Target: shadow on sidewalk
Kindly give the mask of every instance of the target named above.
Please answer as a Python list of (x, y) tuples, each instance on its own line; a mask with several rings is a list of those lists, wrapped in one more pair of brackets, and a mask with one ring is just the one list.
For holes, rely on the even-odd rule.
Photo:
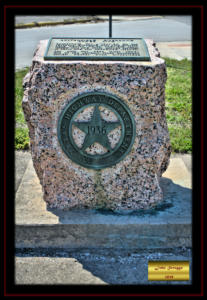
[[(53, 273), (61, 269), (63, 274), (67, 274), (69, 283), (73, 281), (74, 276), (73, 271), (79, 272), (77, 266), (83, 270), (89, 272), (89, 276), (95, 277), (100, 279), (107, 284), (114, 285), (135, 285), (144, 284), (148, 285), (154, 284), (156, 285), (191, 284), (191, 280), (187, 281), (166, 281), (148, 282), (148, 261), (153, 260), (172, 260), (176, 261), (183, 260), (191, 261), (191, 249), (184, 247), (181, 243), (179, 246), (179, 236), (173, 224), (168, 224), (173, 220), (178, 224), (191, 224), (191, 189), (173, 183), (173, 181), (167, 178), (161, 178), (161, 185), (164, 195), (164, 202), (154, 210), (142, 212), (140, 211), (132, 213), (132, 218), (143, 219), (143, 223), (147, 224), (147, 220), (151, 221), (153, 227), (153, 221), (157, 224), (167, 224), (171, 227), (170, 231), (175, 230), (171, 238), (178, 240), (178, 246), (174, 247), (168, 247), (161, 249), (157, 247), (152, 248), (148, 247), (139, 249), (128, 249), (123, 246), (123, 243), (120, 244), (120, 248), (100, 248), (77, 248), (73, 249), (67, 248), (20, 248), (16, 250), (16, 258), (26, 257), (35, 258), (34, 262), (31, 262), (32, 266), (36, 263), (36, 274), (30, 266), (27, 272), (22, 271), (25, 277), (25, 281), (27, 281), (27, 276), (34, 276), (35, 284), (49, 284), (48, 281), (51, 277), (51, 269)], [(59, 217), (59, 223), (65, 224), (64, 213), (52, 211)], [(36, 278), (41, 278), (41, 282), (36, 283)], [(51, 259), (45, 263), (45, 257)], [(86, 284), (84, 280), (79, 284)], [(167, 230), (166, 237), (170, 234)], [(107, 216), (105, 211), (102, 215)], [(77, 239), (79, 235), (77, 231)], [(71, 268), (67, 268), (68, 264)], [(98, 212), (99, 216), (102, 213)]]
[[(188, 216), (191, 220), (192, 194), (192, 190), (190, 189), (174, 183), (170, 178), (161, 177), (160, 182), (160, 186), (163, 192), (163, 202), (159, 204), (153, 209), (142, 209), (135, 211), (129, 211), (128, 213), (124, 212), (123, 214), (119, 212), (115, 212), (104, 210), (91, 210), (93, 214), (98, 214), (107, 216), (120, 216), (124, 215), (131, 216), (143, 217), (155, 216), (157, 219), (162, 216), (167, 218), (168, 215), (174, 215), (174, 217), (179, 216)], [(71, 216), (75, 212), (76, 214), (76, 210), (66, 211), (56, 209), (48, 208), (47, 210), (59, 217), (59, 224), (65, 224), (68, 220), (67, 215), (71, 213)], [(87, 215), (87, 210), (86, 213)]]

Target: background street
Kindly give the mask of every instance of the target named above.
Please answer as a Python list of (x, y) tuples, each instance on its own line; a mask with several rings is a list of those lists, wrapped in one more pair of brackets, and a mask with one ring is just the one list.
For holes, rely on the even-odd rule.
[[(192, 23), (191, 16), (113, 16), (112, 37), (117, 38), (135, 38), (140, 37), (149, 39), (153, 39), (157, 43), (182, 42), (182, 46), (186, 47), (186, 42), (191, 42), (191, 25)], [(92, 20), (92, 22), (80, 24), (76, 23), (69, 25), (64, 25), (40, 27), (21, 29), (15, 29), (15, 36), (16, 45), (15, 50), (15, 69), (20, 69), (31, 65), (33, 54), (38, 44), (39, 40), (49, 39), (51, 37), (102, 37), (107, 38), (109, 35), (109, 31), (108, 16), (102, 16), (98, 22)], [(46, 17), (30, 16), (21, 17), (16, 16), (16, 24), (20, 23), (37, 22), (47, 22), (51, 19), (51, 22), (69, 19), (70, 16), (54, 17), (44, 16)], [(190, 54), (187, 51), (187, 57), (190, 58)], [(168, 52), (165, 50), (164, 55)], [(160, 48), (164, 45), (160, 44)], [(77, 15), (77, 21), (79, 18)]]

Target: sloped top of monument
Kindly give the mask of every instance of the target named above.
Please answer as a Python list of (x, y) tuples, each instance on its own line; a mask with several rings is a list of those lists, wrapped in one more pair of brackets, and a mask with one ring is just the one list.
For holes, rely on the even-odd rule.
[[(90, 51), (84, 51), (84, 44), (85, 40), (90, 40), (85, 38), (83, 40), (83, 47), (81, 47), (80, 39), (74, 38), (70, 40), (72, 44), (73, 50), (73, 55), (69, 55), (71, 54), (67, 48), (66, 43), (64, 43), (68, 38), (56, 38), (55, 42), (52, 37), (50, 40), (41, 40), (34, 54), (33, 61), (38, 61), (46, 64), (50, 63), (61, 64), (65, 63), (70, 64), (75, 62), (79, 62), (83, 61), (88, 64), (92, 64), (95, 62), (101, 64), (111, 63), (115, 63), (120, 62), (124, 64), (150, 65), (159, 64), (165, 61), (160, 58), (160, 54), (157, 48), (155, 43), (150, 39), (97, 39), (91, 38), (89, 44), (90, 42)], [(111, 47), (112, 40), (115, 40), (114, 44), (113, 51), (108, 51)], [(64, 41), (57, 46), (58, 39)], [(122, 51), (120, 50), (120, 46), (124, 50)], [(52, 56), (55, 52), (57, 56)], [(100, 50), (99, 53), (95, 48)], [(54, 50), (58, 48), (59, 50)]]

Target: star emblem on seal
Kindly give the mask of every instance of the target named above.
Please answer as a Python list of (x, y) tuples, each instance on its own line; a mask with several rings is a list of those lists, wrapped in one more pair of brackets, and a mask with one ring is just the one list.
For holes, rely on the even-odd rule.
[(59, 116), (57, 132), (60, 145), (65, 154), (75, 163), (83, 167), (97, 170), (113, 166), (125, 157), (130, 152), (134, 142), (136, 129), (133, 115), (124, 101), (116, 96), (103, 92), (88, 92), (75, 97), (67, 104)]
[(96, 142), (100, 144), (104, 147), (109, 151), (111, 151), (112, 150), (111, 145), (108, 138), (108, 133), (109, 133), (120, 125), (120, 121), (112, 122), (108, 122), (102, 119), (101, 116), (98, 103), (94, 107), (94, 109), (93, 114), (90, 121), (84, 122), (73, 121), (72, 124), (79, 128), (82, 131), (86, 134), (83, 144), (81, 148), (84, 151), (94, 143)]

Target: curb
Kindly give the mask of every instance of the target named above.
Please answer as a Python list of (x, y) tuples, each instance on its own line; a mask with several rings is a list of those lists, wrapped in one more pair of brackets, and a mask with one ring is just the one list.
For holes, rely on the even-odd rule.
[[(98, 22), (103, 22), (108, 21), (108, 16), (102, 16), (100, 17), (96, 17), (85, 19), (79, 19), (59, 21), (52, 21), (38, 22), (24, 23), (26, 24), (20, 23), (15, 25), (15, 29), (20, 29), (38, 27), (49, 26), (64, 25), (80, 23)], [(119, 16), (118, 17), (114, 16), (114, 20), (112, 21), (122, 21), (126, 20), (126, 21), (142, 20), (156, 19), (163, 18), (163, 16), (148, 16), (142, 17), (144, 16), (138, 16), (140, 17), (130, 19), (130, 18)]]
[(191, 224), (180, 221), (179, 223), (172, 224), (168, 223), (164, 224), (158, 224), (154, 223), (150, 224), (145, 223), (141, 224), (137, 223), (133, 224), (126, 222), (126, 224), (113, 223), (101, 224), (100, 223), (92, 224), (87, 223), (81, 224), (64, 224), (20, 225), (16, 225), (15, 230), (15, 236), (16, 248), (57, 248), (80, 249), (95, 249), (99, 248), (112, 249), (126, 249), (130, 250), (135, 249), (161, 249), (179, 247), (191, 247)]
[(94, 21), (101, 21), (101, 19), (97, 18), (91, 18), (87, 19), (71, 20), (58, 21), (54, 22), (55, 21), (36, 22), (27, 23), (23, 24), (17, 24), (15, 25), (15, 29), (19, 29), (30, 28), (37, 27), (50, 26), (63, 25), (79, 23), (86, 23)]

